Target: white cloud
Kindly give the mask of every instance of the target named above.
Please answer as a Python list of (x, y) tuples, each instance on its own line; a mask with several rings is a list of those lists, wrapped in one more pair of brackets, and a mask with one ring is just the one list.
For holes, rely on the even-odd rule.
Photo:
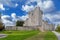
[(23, 20), (26, 20), (28, 17), (28, 15), (25, 15), (21, 16), (22, 21)]
[(48, 19), (51, 20), (49, 21), (55, 24), (60, 24), (60, 13), (56, 12), (59, 14), (53, 14), (55, 15), (49, 14), (45, 14), (43, 17), (44, 21), (46, 17)]
[(0, 8), (1, 10), (5, 10), (6, 9), (2, 6), (4, 5), (0, 3)]
[(55, 9), (55, 6), (52, 0), (47, 0), (49, 1), (44, 1), (43, 4), (43, 11), (47, 11), (45, 12), (51, 11)]
[(45, 10), (46, 8), (50, 8), (53, 4), (53, 2), (51, 1), (44, 1), (43, 5), (44, 3), (43, 7), (44, 5)]
[[(18, 0), (0, 0), (0, 3), (10, 7), (15, 7), (19, 5), (17, 4), (15, 4), (20, 0), (16, 1)], [(15, 3), (13, 3), (14, 1)], [(12, 1), (13, 1), (13, 2), (12, 3)]]
[(1, 19), (2, 17), (2, 21), (5, 25), (6, 26), (15, 26), (15, 22), (13, 20), (12, 22), (11, 16), (7, 15), (2, 15)]
[(17, 7), (18, 5), (16, 2), (15, 6)]
[(5, 19), (11, 17), (9, 15), (6, 15), (2, 16), (2, 19)]
[(41, 1), (39, 0), (38, 0), (31, 0), (27, 1), (26, 5), (22, 5), (22, 10), (28, 12), (34, 9), (36, 7), (32, 5), (29, 6), (28, 4), (32, 2), (35, 2), (36, 1), (37, 3)]
[(6, 26), (15, 26), (17, 20), (20, 20), (25, 21), (28, 17), (28, 15), (18, 16), (16, 16), (16, 13), (12, 13), (11, 16), (7, 15), (2, 15), (1, 19), (2, 17), (2, 21), (5, 25)]
[(16, 17), (16, 13), (11, 13), (11, 17), (15, 19)]
[(37, 1), (37, 7), (38, 5), (41, 9), (42, 10), (45, 12), (47, 12), (55, 10), (55, 6), (52, 0), (46, 0), (42, 2), (42, 0), (40, 0), (40, 2)]
[[(55, 6), (52, 0), (43, 0), (45, 1), (41, 0), (30, 0), (26, 3), (25, 7), (23, 4), (22, 7), (23, 10), (28, 12), (28, 10), (32, 10), (30, 8), (34, 9), (35, 7), (39, 6), (41, 10), (43, 10), (45, 12), (49, 12), (55, 10)], [(35, 6), (31, 5), (29, 7), (28, 4), (32, 3), (30, 2), (37, 2), (37, 5)], [(42, 3), (42, 1), (43, 1), (43, 2)], [(31, 6), (32, 6), (32, 7), (31, 8)]]
[(37, 2), (38, 3), (42, 1), (43, 0), (27, 0), (29, 1), (25, 4), (28, 4), (32, 2)]
[(34, 6), (32, 4), (31, 6), (25, 5), (26, 6), (22, 5), (22, 10), (27, 12), (32, 10), (33, 8), (34, 10)]
[(12, 21), (22, 20), (26, 20), (28, 17), (28, 15), (18, 16), (16, 16), (16, 13), (12, 13), (11, 16), (12, 17)]
[(6, 25), (4, 26), (14, 26), (15, 25), (14, 22), (13, 22), (9, 20), (10, 18), (10, 16), (8, 15), (4, 15), (0, 18), (2, 18), (2, 22)]
[(19, 19), (21, 18), (17, 18), (16, 13), (11, 13), (12, 21), (15, 22)]
[(16, 22), (18, 20), (22, 20), (21, 17), (22, 16), (17, 16), (16, 13), (11, 13), (12, 21)]

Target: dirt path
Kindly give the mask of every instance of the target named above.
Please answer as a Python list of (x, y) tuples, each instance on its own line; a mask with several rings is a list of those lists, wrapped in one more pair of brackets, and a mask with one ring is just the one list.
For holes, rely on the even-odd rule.
[(56, 32), (57, 31), (53, 31), (51, 32), (55, 33), (56, 37), (57, 35), (58, 40), (60, 40), (60, 33)]
[(5, 34), (0, 34), (0, 38), (4, 38), (8, 36)]

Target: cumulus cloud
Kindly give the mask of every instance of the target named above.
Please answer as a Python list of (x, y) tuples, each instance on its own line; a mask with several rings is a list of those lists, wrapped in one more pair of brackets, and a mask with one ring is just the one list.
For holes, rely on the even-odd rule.
[(8, 15), (4, 15), (0, 18), (2, 18), (2, 22), (6, 25), (4, 26), (10, 26), (8, 25), (13, 26), (16, 25), (11, 21), (10, 20), (10, 16)]
[(45, 5), (43, 5), (45, 9), (50, 8), (52, 5), (53, 7), (53, 2), (51, 1), (44, 1), (43, 4)]
[(18, 5), (16, 2), (15, 6), (17, 7)]
[(18, 20), (22, 20), (21, 17), (22, 16), (17, 16), (16, 13), (11, 13), (12, 21), (16, 22)]
[(2, 21), (5, 25), (6, 26), (15, 26), (17, 20), (24, 21), (28, 18), (28, 15), (18, 16), (16, 16), (16, 13), (12, 13), (11, 16), (7, 15), (2, 15), (1, 19), (2, 17)]
[(16, 13), (11, 13), (11, 17), (15, 19), (16, 17)]
[(22, 10), (27, 12), (32, 10), (33, 8), (34, 10), (34, 6), (32, 4), (31, 6), (27, 5), (23, 6), (25, 5), (22, 5)]
[(60, 24), (60, 13), (56, 12), (57, 13), (59, 14), (55, 14), (53, 15), (49, 13), (50, 14), (45, 14), (43, 17), (44, 21), (46, 18), (50, 20), (50, 22), (51, 22), (55, 24)]
[(22, 21), (23, 20), (26, 20), (28, 17), (28, 15), (25, 15), (21, 16)]
[[(10, 7), (17, 7), (18, 5), (16, 2), (20, 1), (18, 0), (19, 1), (15, 0), (0, 0), (0, 3)], [(12, 1), (13, 1), (13, 2), (12, 3)], [(13, 3), (14, 2), (16, 3)]]
[(26, 4), (28, 4), (32, 2), (37, 2), (38, 3), (43, 1), (41, 0), (28, 0)]
[(16, 13), (11, 13), (12, 21), (15, 22), (16, 22), (18, 18), (17, 19)]
[[(35, 7), (39, 6), (41, 10), (43, 10), (45, 12), (50, 12), (54, 10), (55, 8), (55, 6), (52, 0), (44, 0), (46, 1), (40, 0), (30, 0), (25, 4), (27, 5), (22, 5), (22, 9), (26, 11), (31, 10), (30, 8), (34, 9)], [(28, 4), (30, 4), (32, 2), (36, 2), (38, 4), (34, 6), (31, 4), (29, 7)], [(32, 7), (31, 8), (31, 6), (32, 6)]]
[(0, 3), (0, 8), (1, 10), (5, 10), (6, 9), (2, 6), (4, 5)]
[(52, 11), (55, 10), (55, 6), (52, 0), (47, 0), (49, 1), (44, 1), (43, 4), (43, 8), (42, 8), (44, 12)]

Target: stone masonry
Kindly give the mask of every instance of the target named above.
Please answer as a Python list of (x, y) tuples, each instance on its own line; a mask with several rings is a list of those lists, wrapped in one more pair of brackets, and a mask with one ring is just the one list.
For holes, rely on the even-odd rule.
[(42, 31), (47, 30), (53, 31), (54, 29), (54, 25), (52, 24), (48, 24), (48, 22), (42, 20), (42, 17), (43, 13), (40, 9), (40, 7), (36, 7), (36, 8), (28, 13), (29, 17), (29, 19), (28, 17), (24, 23), (24, 26), (32, 27), (35, 28), (35, 27)]

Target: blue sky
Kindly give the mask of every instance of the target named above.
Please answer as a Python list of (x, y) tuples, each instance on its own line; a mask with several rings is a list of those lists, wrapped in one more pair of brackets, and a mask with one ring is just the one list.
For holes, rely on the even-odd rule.
[(43, 15), (43, 20), (45, 20), (46, 22), (46, 20), (50, 23), (56, 24), (60, 24), (60, 0), (0, 0), (0, 11), (2, 14), (2, 19), (4, 24), (7, 25), (11, 25), (9, 24), (14, 25), (16, 24), (14, 23), (18, 20), (26, 20), (27, 17), (28, 19), (28, 12), (32, 10), (36, 7), (39, 6), (41, 10), (42, 10), (44, 14)]

